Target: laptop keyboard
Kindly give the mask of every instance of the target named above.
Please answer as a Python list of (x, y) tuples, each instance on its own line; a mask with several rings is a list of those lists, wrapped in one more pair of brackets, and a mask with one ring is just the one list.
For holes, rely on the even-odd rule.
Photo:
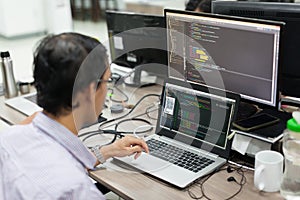
[(37, 95), (36, 94), (34, 95), (23, 97), (26, 99), (36, 104), (37, 102)]
[(161, 141), (155, 139), (151, 139), (146, 142), (149, 148), (150, 154), (156, 157), (160, 158), (164, 160), (172, 163), (176, 165), (184, 168), (194, 172), (196, 173), (213, 163), (215, 161), (208, 158), (200, 156), (196, 154), (179, 148)]

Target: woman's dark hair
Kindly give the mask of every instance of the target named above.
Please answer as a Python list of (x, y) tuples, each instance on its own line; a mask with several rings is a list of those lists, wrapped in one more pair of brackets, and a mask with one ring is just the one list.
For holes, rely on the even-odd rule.
[(186, 5), (186, 9), (184, 10), (191, 11), (195, 11), (198, 7), (201, 12), (211, 13), (211, 1), (213, 0), (189, 0)]
[(63, 114), (63, 112), (72, 110), (72, 98), (74, 94), (76, 95), (78, 91), (88, 87), (92, 82), (102, 77), (107, 67), (108, 61), (105, 47), (97, 40), (93, 38), (76, 33), (63, 33), (58, 35), (51, 35), (44, 38), (39, 44), (34, 54), (34, 81), (37, 91), (37, 101), (38, 105), (48, 112), (56, 116)]

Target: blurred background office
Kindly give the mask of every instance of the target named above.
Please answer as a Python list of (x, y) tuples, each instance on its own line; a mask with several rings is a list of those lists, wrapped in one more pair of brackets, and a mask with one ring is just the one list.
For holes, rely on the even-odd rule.
[[(124, 10), (136, 12), (157, 14), (162, 15), (165, 7), (185, 10), (185, 0), (42, 0), (25, 0), (21, 1), (17, 0), (0, 0), (0, 51), (9, 51), (13, 61), (14, 73), (16, 80), (32, 77), (32, 71), (33, 51), (37, 42), (47, 34), (71, 31), (79, 32), (96, 38), (103, 42), (108, 44), (107, 28), (105, 18), (105, 10)], [(2, 84), (2, 76), (0, 76), (0, 84)]]
[[(97, 38), (102, 42), (108, 44), (107, 28), (105, 18), (105, 9), (130, 11), (140, 13), (148, 13), (162, 15), (164, 8), (209, 12), (209, 2), (212, 0), (42, 0), (25, 0), (21, 1), (15, 0), (0, 0), (0, 51), (9, 51), (13, 60), (15, 78), (18, 80), (32, 76), (32, 56), (35, 45), (39, 40), (47, 34), (69, 31), (79, 32)], [(0, 75), (0, 83), (2, 83), (2, 78)]]

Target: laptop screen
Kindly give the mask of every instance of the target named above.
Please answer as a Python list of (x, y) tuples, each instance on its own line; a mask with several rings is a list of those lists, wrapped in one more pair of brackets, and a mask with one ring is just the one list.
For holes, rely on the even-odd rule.
[(169, 79), (165, 84), (162, 101), (162, 105), (158, 125), (161, 130), (167, 130), (167, 132), (172, 132), (172, 137), (179, 140), (184, 140), (185, 143), (195, 144), (201, 148), (206, 146), (208, 149), (216, 148), (220, 151), (226, 150), (228, 147), (228, 137), (231, 133), (230, 129), (231, 127), (231, 123), (234, 119), (236, 107), (238, 102), (238, 97), (230, 98), (228, 92), (193, 85), (176, 80), (170, 81)]

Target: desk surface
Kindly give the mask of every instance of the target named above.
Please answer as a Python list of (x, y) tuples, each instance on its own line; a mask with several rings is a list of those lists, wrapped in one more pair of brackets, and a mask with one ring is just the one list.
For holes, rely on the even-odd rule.
[[(174, 199), (191, 199), (186, 189), (182, 190), (176, 188), (159, 180), (144, 174), (136, 173), (131, 170), (121, 168), (111, 162), (107, 162), (103, 168), (90, 172), (91, 177), (125, 199)], [(224, 199), (229, 197), (239, 189), (239, 185), (234, 182), (227, 182), (227, 178), (230, 176), (234, 176), (239, 181), (241, 177), (237, 174), (229, 174), (225, 171), (222, 171), (212, 176), (205, 184), (204, 187), (206, 195), (213, 199)], [(247, 179), (247, 183), (243, 186), (242, 191), (233, 199), (283, 199), (278, 192), (274, 193), (266, 193), (260, 192), (254, 187), (253, 180), (253, 171), (245, 171), (245, 175)], [(0, 98), (0, 113), (1, 117), (12, 124), (16, 124), (26, 118), (26, 116), (19, 112), (5, 105), (3, 95)], [(160, 94), (161, 90), (161, 87), (155, 86), (153, 87), (136, 89), (132, 88), (129, 89), (121, 86), (122, 91), (126, 93), (129, 97), (129, 103), (134, 103), (138, 101), (141, 96), (150, 93)], [(143, 106), (152, 102), (153, 102), (155, 97), (151, 97), (144, 101), (144, 105), (133, 114), (143, 113), (147, 106)], [(194, 184), (188, 187), (197, 196), (201, 194), (199, 185)], [(103, 112), (106, 117), (115, 117), (119, 114), (112, 115), (107, 108)], [(106, 102), (108, 106), (112, 104), (111, 102)], [(117, 93), (114, 98), (117, 98)]]
[[(162, 199), (192, 199), (189, 195), (187, 189), (189, 189), (197, 196), (201, 195), (200, 185), (194, 184), (184, 190), (178, 189), (170, 185), (152, 177), (151, 176), (133, 171), (126, 170), (111, 163), (105, 165), (105, 168), (90, 172), (91, 177), (113, 191), (124, 199), (141, 199), (145, 200)], [(225, 170), (214, 175), (205, 182), (204, 186), (205, 194), (212, 199), (226, 199), (238, 191), (240, 186), (234, 182), (227, 182), (227, 177), (234, 176), (239, 181), (242, 177), (236, 173), (229, 173)], [(232, 199), (257, 199), (255, 200), (264, 199), (283, 199), (279, 193), (268, 193), (260, 192), (254, 187), (253, 178), (253, 171), (247, 170), (245, 174), (247, 182), (243, 187), (241, 192), (235, 197)]]

